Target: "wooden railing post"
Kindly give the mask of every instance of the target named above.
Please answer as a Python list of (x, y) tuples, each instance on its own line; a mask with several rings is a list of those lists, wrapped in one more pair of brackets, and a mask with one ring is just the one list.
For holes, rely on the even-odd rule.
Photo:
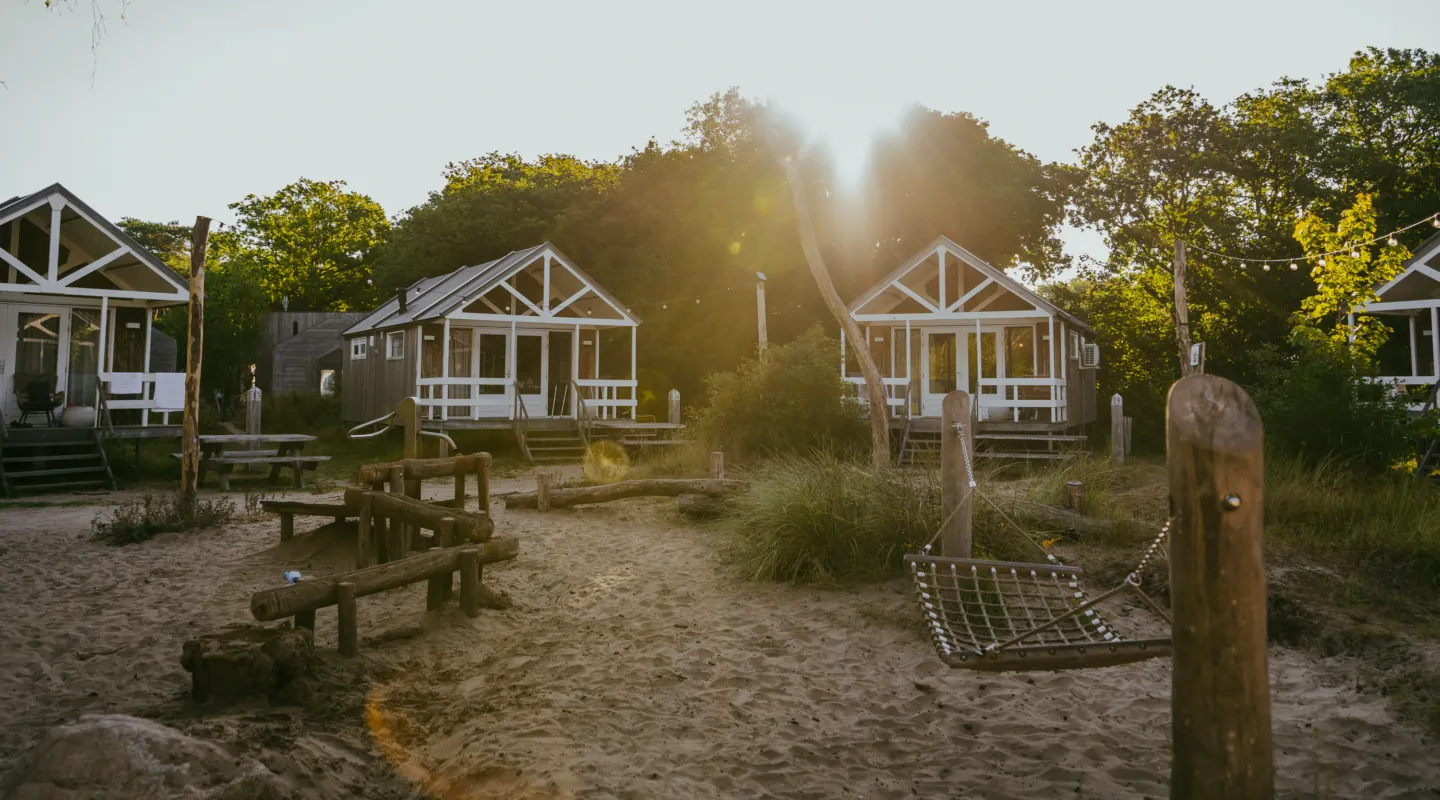
[(490, 487), (489, 472), (492, 462), (492, 456), (487, 453), (476, 454), (478, 512), (488, 516), (490, 512)]
[(1174, 660), (1172, 698), (1173, 753), (1171, 798), (1269, 798), (1273, 796), (1273, 763), (1266, 645), (1266, 584), (1262, 548), (1263, 508), (1263, 427), (1254, 403), (1240, 387), (1220, 377), (1196, 375), (1179, 380), (1171, 389), (1167, 410), (1167, 443), (1171, 508), (1174, 515), (1170, 549)]
[(546, 512), (550, 510), (550, 504), (551, 474), (547, 472), (542, 472), (537, 475), (537, 511)]
[[(385, 561), (395, 561), (407, 555), (401, 544), (402, 539), (408, 540), (410, 535), (409, 527), (398, 518), (394, 518), (390, 520), (388, 531), (384, 541)], [(403, 467), (396, 466), (390, 469), (388, 484), (388, 494), (405, 496), (405, 472)]]
[(1117, 465), (1123, 465), (1125, 457), (1125, 446), (1123, 400), (1122, 396), (1117, 393), (1112, 396), (1111, 402), (1110, 431), (1111, 454), (1113, 462)]
[[(973, 423), (971, 419), (971, 396), (965, 391), (954, 391), (946, 394), (942, 402), (941, 449), (941, 488), (942, 492), (940, 542), (942, 555), (946, 557), (969, 558), (972, 552), (972, 530), (973, 496), (969, 481), (974, 468), (967, 470), (966, 461), (967, 454), (973, 458)], [(963, 424), (963, 430), (957, 431), (956, 424)]]
[(724, 460), (724, 455), (723, 451), (715, 451), (710, 453), (710, 478), (715, 479), (724, 479), (725, 475)]

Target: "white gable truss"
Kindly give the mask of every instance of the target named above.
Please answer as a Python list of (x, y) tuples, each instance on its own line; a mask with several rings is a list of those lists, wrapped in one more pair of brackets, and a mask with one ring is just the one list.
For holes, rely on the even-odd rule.
[(1440, 306), (1440, 232), (1425, 241), (1406, 263), (1402, 272), (1393, 279), (1376, 288), (1377, 301), (1357, 310), (1373, 313), (1411, 313)]
[(1062, 310), (948, 238), (941, 236), (911, 257), (852, 303), (848, 309), (857, 322), (932, 322), (1003, 318), (1058, 317), (1085, 331), (1091, 331), (1090, 327)]
[(188, 283), (164, 263), (58, 183), (36, 193), (0, 203), (0, 293), (101, 298), (131, 301), (157, 306), (188, 302)]
[(346, 331), (346, 336), (446, 319), (458, 321), (512, 323), (530, 325), (553, 324), (622, 327), (636, 327), (641, 320), (549, 242), (528, 249), (514, 252), (498, 259), (418, 282), (405, 290), (405, 308), (401, 309), (398, 296)]

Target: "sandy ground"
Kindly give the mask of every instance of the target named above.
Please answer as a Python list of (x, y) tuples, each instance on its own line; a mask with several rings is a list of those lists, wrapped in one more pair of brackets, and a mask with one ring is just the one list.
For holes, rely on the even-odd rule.
[[(509, 593), (518, 607), (469, 620), (453, 608), (426, 615), (423, 584), (360, 600), (361, 659), (335, 657), (334, 610), (319, 614), (317, 646), (326, 653), (327, 692), (307, 706), (271, 706), (261, 699), (219, 711), (195, 711), (187, 702), (188, 676), (179, 665), (181, 642), (197, 633), (248, 620), (249, 593), (278, 584), (285, 568), (318, 574), (345, 569), (347, 550), (302, 537), (278, 548), (278, 522), (269, 518), (123, 548), (109, 548), (88, 538), (96, 506), (0, 510), (0, 770), (48, 727), (92, 711), (149, 717), (256, 757), (300, 787), (300, 796), (405, 798), (720, 797), (1159, 797), (1167, 794), (1170, 665), (1162, 661), (1085, 672), (996, 675), (947, 669), (931, 656), (906, 586), (897, 583), (850, 592), (737, 582), (725, 569), (715, 532), (683, 521), (668, 500), (639, 500), (551, 514), (494, 508), (498, 531), (520, 536), (521, 558), (485, 571), (486, 582)], [(1380, 697), (1354, 692), (1356, 665), (1277, 648), (1270, 653), (1277, 781), (1282, 796), (1345, 798), (1433, 797), (1440, 793), (1440, 744), (1392, 719)], [(1132, 609), (1122, 623), (1138, 634), (1155, 621)], [(495, 491), (533, 487), (533, 478), (496, 481)], [(440, 497), (450, 490), (442, 480), (426, 490)]]

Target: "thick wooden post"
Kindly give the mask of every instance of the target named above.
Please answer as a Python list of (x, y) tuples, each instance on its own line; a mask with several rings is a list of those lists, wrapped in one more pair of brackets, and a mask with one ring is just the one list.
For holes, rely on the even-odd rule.
[(200, 453), (198, 438), (202, 355), (203, 349), (204, 278), (210, 218), (197, 216), (192, 233), (188, 317), (187, 362), (182, 430), (181, 486), (180, 491), (182, 502), (188, 509), (197, 496)]
[(478, 512), (488, 516), (490, 512), (490, 490), (489, 471), (493, 460), (489, 453), (481, 453), (476, 456), (477, 480)]
[[(435, 610), (442, 607), (450, 595), (453, 584), (453, 573), (446, 573), (428, 579), (427, 596), (427, 610)], [(442, 519), (436, 532), (435, 541), (438, 548), (443, 549), (450, 547), (454, 540), (454, 518), (447, 517)]]
[(972, 555), (973, 474), (973, 424), (971, 417), (972, 398), (965, 391), (951, 391), (942, 400), (941, 455), (942, 480), (941, 527), (940, 533), (941, 555), (948, 557), (968, 558)]
[(758, 334), (758, 354), (763, 355), (767, 347), (768, 342), (767, 327), (767, 319), (765, 299), (765, 286), (766, 278), (763, 272), (757, 272), (757, 312)]
[[(410, 528), (398, 518), (392, 518), (389, 524), (385, 542), (386, 560), (392, 561), (404, 558), (407, 554), (402, 544), (402, 540), (408, 541), (410, 537)], [(405, 473), (403, 467), (391, 467), (388, 482), (388, 494), (405, 496)]]
[(280, 538), (282, 542), (286, 541), (292, 538), (294, 531), (294, 514), (289, 512), (282, 512), (280, 515)]
[(550, 502), (551, 474), (542, 472), (537, 475), (537, 511), (546, 512), (550, 510)]
[(724, 479), (725, 475), (724, 462), (724, 455), (723, 451), (715, 451), (710, 453), (710, 477), (713, 479)]
[(1269, 798), (1273, 796), (1273, 763), (1267, 666), (1266, 587), (1262, 547), (1263, 509), (1263, 428), (1252, 399), (1236, 384), (1217, 376), (1195, 375), (1174, 384), (1167, 403), (1167, 442), (1171, 506), (1174, 516), (1170, 548), (1174, 657), (1172, 697), (1173, 756), (1171, 798)]
[(680, 393), (678, 389), (673, 389), (669, 392), (668, 399), (668, 412), (667, 419), (670, 424), (676, 426), (680, 425), (682, 413)]
[(1112, 461), (1117, 465), (1123, 465), (1125, 457), (1125, 447), (1123, 399), (1119, 393), (1112, 395), (1110, 415), (1110, 437)]
[(373, 507), (371, 498), (367, 495), (361, 501), (359, 512), (357, 543), (356, 570), (373, 565), (374, 561)]
[(358, 653), (358, 627), (355, 586), (352, 582), (341, 582), (336, 585), (338, 628), (338, 650), (343, 657), (355, 657)]
[(1082, 481), (1066, 481), (1066, 507), (1073, 510), (1079, 511), (1083, 511), (1085, 503), (1086, 492), (1085, 485)]
[[(258, 436), (262, 434), (262, 418), (263, 392), (253, 383), (254, 377), (252, 364), (252, 385), (246, 392), (246, 433), (253, 436)], [(252, 472), (264, 468), (261, 464), (250, 464), (246, 466), (246, 472)], [(249, 450), (259, 449), (260, 441), (250, 441), (247, 446)]]
[(461, 578), (460, 599), (462, 608), (465, 614), (472, 618), (478, 616), (480, 609), (480, 582), (481, 568), (478, 551), (470, 550), (465, 550), (460, 553), (460, 568)]

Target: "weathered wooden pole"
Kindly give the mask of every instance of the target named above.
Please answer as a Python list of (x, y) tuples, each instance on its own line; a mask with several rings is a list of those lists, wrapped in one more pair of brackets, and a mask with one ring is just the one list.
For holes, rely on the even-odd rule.
[(1174, 244), (1173, 287), (1175, 306), (1176, 342), (1179, 353), (1181, 377), (1187, 377), (1194, 372), (1190, 364), (1191, 334), (1189, 324), (1186, 288), (1186, 249), (1184, 241), (1177, 237)]
[(550, 502), (551, 474), (542, 472), (537, 475), (537, 480), (536, 507), (538, 511), (545, 512), (550, 511)]
[(190, 509), (197, 495), (200, 452), (198, 440), (202, 354), (203, 349), (204, 279), (210, 218), (198, 215), (192, 231), (188, 316), (187, 361), (182, 429), (181, 487), (180, 491), (183, 507)]
[(1217, 376), (1197, 375), (1178, 381), (1170, 391), (1167, 410), (1167, 442), (1172, 528), (1170, 550), (1174, 656), (1172, 699), (1173, 756), (1171, 798), (1269, 798), (1273, 796), (1273, 763), (1267, 665), (1266, 586), (1262, 547), (1263, 511), (1263, 428), (1255, 405), (1240, 386)]
[(492, 456), (488, 453), (481, 453), (476, 455), (478, 512), (489, 516), (491, 503), (489, 473), (492, 462)]
[(355, 583), (350, 582), (338, 582), (335, 587), (337, 603), (338, 635), (338, 650), (343, 657), (355, 657), (358, 653), (358, 626)]
[(1117, 393), (1112, 396), (1110, 416), (1110, 437), (1112, 461), (1117, 465), (1123, 465), (1125, 458), (1125, 445), (1123, 399), (1121, 395)]
[[(403, 558), (407, 555), (400, 541), (409, 539), (410, 531), (410, 526), (402, 521), (399, 517), (392, 517), (389, 521), (388, 531), (385, 540), (386, 562)], [(405, 470), (401, 467), (397, 466), (391, 468), (388, 479), (388, 493), (392, 495), (405, 496)]]
[(668, 399), (668, 412), (667, 419), (670, 425), (678, 426), (681, 422), (681, 399), (679, 389), (673, 389), (669, 392)]
[(470, 550), (465, 550), (460, 553), (460, 600), (462, 609), (467, 616), (472, 617), (478, 616), (480, 609), (480, 590), (481, 568), (478, 552)]
[(356, 568), (360, 569), (370, 566), (374, 563), (374, 537), (372, 500), (368, 494), (361, 499), (358, 524)]
[(942, 402), (941, 453), (942, 525), (940, 532), (941, 555), (948, 557), (970, 558), (972, 553), (973, 475), (973, 425), (971, 418), (972, 397), (966, 392), (957, 390), (946, 394)]
[(710, 464), (709, 469), (711, 479), (724, 479), (725, 475), (724, 460), (724, 455), (723, 451), (714, 451), (710, 453)]
[(757, 280), (757, 312), (758, 334), (758, 354), (763, 355), (767, 347), (768, 342), (766, 313), (765, 292), (766, 277), (763, 272), (756, 272)]

